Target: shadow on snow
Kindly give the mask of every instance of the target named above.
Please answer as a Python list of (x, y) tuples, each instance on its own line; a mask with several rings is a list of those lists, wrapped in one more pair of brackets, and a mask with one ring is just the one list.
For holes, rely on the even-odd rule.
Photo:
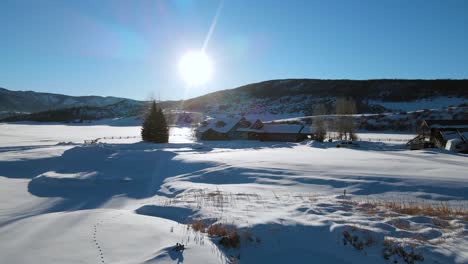
[(98, 208), (114, 196), (124, 196), (136, 199), (148, 198), (158, 194), (174, 197), (178, 192), (160, 193), (163, 184), (175, 181), (187, 181), (195, 183), (222, 184), (250, 184), (287, 185), (305, 184), (336, 188), (338, 193), (345, 187), (350, 194), (361, 195), (382, 194), (395, 191), (408, 193), (419, 192), (422, 198), (427, 198), (434, 194), (433, 199), (467, 199), (468, 190), (466, 186), (452, 187), (440, 186), (437, 180), (416, 182), (407, 179), (381, 175), (349, 175), (345, 178), (341, 175), (330, 175), (326, 178), (320, 177), (319, 173), (307, 170), (290, 170), (267, 168), (247, 168), (220, 163), (216, 161), (207, 161), (189, 162), (176, 158), (177, 153), (188, 152), (202, 153), (212, 151), (224, 147), (258, 149), (268, 147), (291, 147), (295, 145), (290, 143), (261, 142), (252, 146), (241, 142), (210, 142), (202, 144), (166, 144), (158, 145), (142, 143), (126, 144), (104, 144), (76, 146), (65, 151), (61, 156), (35, 159), (8, 161), (0, 161), (1, 176), (30, 179), (27, 190), (32, 194), (41, 197), (59, 197), (64, 199), (44, 211), (22, 216), (18, 215), (11, 218), (16, 220), (47, 212), (67, 211)]

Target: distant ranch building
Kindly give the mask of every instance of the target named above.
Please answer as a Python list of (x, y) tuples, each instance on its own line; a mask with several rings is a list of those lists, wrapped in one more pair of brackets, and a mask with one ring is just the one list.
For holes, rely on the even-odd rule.
[(468, 150), (468, 120), (423, 120), (422, 127), (423, 131), (430, 131), (430, 141), (435, 147), (442, 148), (449, 148), (447, 149), (459, 152), (463, 151), (464, 152)]
[(300, 133), (304, 126), (295, 124), (264, 124), (263, 131), (260, 135), (260, 141), (275, 141), (294, 142), (298, 142), (304, 140), (304, 136)]
[(457, 152), (468, 152), (468, 120), (423, 120), (421, 127), (421, 132), (416, 138), (408, 142), (408, 146), (412, 149), (420, 149), (426, 147), (435, 147)]
[(316, 139), (316, 135), (314, 127), (311, 125), (305, 125), (300, 132), (301, 135), (303, 139)]
[(218, 118), (214, 119), (208, 119), (200, 123), (200, 126), (195, 130), (197, 138), (204, 140), (228, 140), (234, 138), (236, 131), (240, 124), (240, 121), (245, 120), (244, 118)]
[(315, 137), (312, 126), (305, 126), (301, 124), (286, 124), (264, 123), (258, 119), (248, 119), (244, 117), (240, 118), (211, 118), (202, 122), (199, 127), (195, 130), (197, 138), (204, 140), (251, 140), (270, 141), (293, 142), (298, 142), (307, 139), (314, 139)]
[(254, 120), (243, 119), (239, 121), (239, 123), (238, 128), (237, 128), (233, 139), (248, 140), (259, 140), (260, 136), (263, 131), (262, 128), (263, 130), (264, 125), (262, 121), (258, 119)]

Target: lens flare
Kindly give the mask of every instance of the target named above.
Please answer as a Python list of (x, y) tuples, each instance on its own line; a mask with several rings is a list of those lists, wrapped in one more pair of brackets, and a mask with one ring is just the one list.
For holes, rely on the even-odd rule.
[(187, 84), (191, 86), (198, 86), (202, 85), (206, 83), (210, 80), (212, 76), (213, 68), (212, 63), (209, 57), (203, 52), (187, 52), (181, 59), (179, 63), (179, 70), (182, 77)]

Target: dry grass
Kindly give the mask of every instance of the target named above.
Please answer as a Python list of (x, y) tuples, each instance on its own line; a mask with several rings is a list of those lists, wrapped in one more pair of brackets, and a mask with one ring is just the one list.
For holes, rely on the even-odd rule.
[(432, 224), (441, 228), (442, 228), (446, 229), (451, 227), (450, 221), (449, 223), (448, 221), (437, 218), (433, 218), (432, 220)]
[(366, 202), (364, 203), (359, 203), (358, 206), (358, 210), (365, 212), (367, 215), (372, 216), (373, 216), (380, 212), (376, 205), (372, 203)]
[(396, 219), (392, 221), (391, 220), (391, 225), (392, 225), (397, 228), (404, 230), (410, 230), (411, 228), (411, 226), (409, 222), (401, 219)]
[(400, 214), (413, 215), (423, 215), (428, 216), (437, 217), (441, 219), (460, 218), (464, 219), (468, 218), (468, 210), (464, 208), (456, 208), (452, 207), (447, 203), (442, 202), (438, 204), (424, 203), (411, 202), (399, 201), (375, 201), (375, 206), (383, 207), (392, 211)]
[[(375, 244), (376, 242), (375, 238), (372, 235), (368, 230), (359, 228), (355, 226), (354, 226), (349, 229), (342, 232), (343, 238), (343, 244), (345, 245), (349, 244), (355, 248), (355, 249), (360, 251), (364, 250), (365, 247), (369, 247)], [(358, 236), (359, 235), (355, 234), (359, 232), (361, 234)]]
[(382, 255), (385, 260), (393, 259), (393, 263), (398, 263), (398, 259), (408, 264), (413, 264), (424, 261), (424, 257), (421, 253), (415, 252), (415, 247), (404, 247), (400, 244), (390, 239), (384, 238), (384, 247), (382, 251)]
[(219, 243), (226, 248), (238, 248), (240, 245), (240, 237), (237, 231), (233, 230), (233, 231), (227, 234), (226, 236), (222, 237)]
[(222, 224), (214, 224), (209, 227), (207, 231), (208, 235), (215, 237), (221, 237), (219, 243), (226, 248), (238, 248), (240, 245), (240, 236), (236, 229), (232, 228), (233, 227), (228, 227)]
[(205, 232), (205, 228), (206, 229), (204, 222), (203, 224), (203, 221), (198, 220), (196, 221), (195, 221), (190, 224), (189, 223), (190, 228), (191, 228), (195, 231), (201, 232)]
[(230, 228), (224, 225), (220, 224), (213, 224), (215, 225), (211, 225), (208, 229), (207, 232), (209, 236), (220, 237), (225, 236), (229, 233), (231, 232), (232, 228)]

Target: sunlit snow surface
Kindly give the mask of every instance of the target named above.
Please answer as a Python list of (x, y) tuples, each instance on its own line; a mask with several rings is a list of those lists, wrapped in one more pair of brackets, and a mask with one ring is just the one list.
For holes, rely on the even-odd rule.
[[(334, 143), (295, 143), (240, 141), (196, 142), (189, 127), (171, 128), (170, 144), (157, 145), (139, 142), (140, 126), (108, 125), (104, 123), (88, 125), (40, 124), (0, 124), (0, 263), (225, 263), (235, 258), (241, 263), (388, 263), (381, 255), (383, 236), (410, 242), (425, 256), (425, 263), (468, 263), (467, 219), (451, 219), (445, 228), (435, 225), (433, 217), (399, 215), (384, 211), (370, 212), (361, 208), (362, 202), (378, 200), (407, 201), (465, 206), (468, 199), (467, 156), (432, 149), (419, 151), (407, 151), (402, 142), (413, 135), (360, 133), (361, 138), (372, 140), (354, 149), (336, 148)], [(186, 225), (196, 219), (231, 224), (249, 232), (251, 240), (243, 236), (241, 249), (227, 250), (205, 235), (188, 229)], [(361, 252), (342, 242), (344, 230), (364, 230), (377, 241)], [(176, 242), (185, 244), (188, 248), (182, 253), (171, 250)], [(114, 137), (93, 145), (83, 145), (84, 140)]]

